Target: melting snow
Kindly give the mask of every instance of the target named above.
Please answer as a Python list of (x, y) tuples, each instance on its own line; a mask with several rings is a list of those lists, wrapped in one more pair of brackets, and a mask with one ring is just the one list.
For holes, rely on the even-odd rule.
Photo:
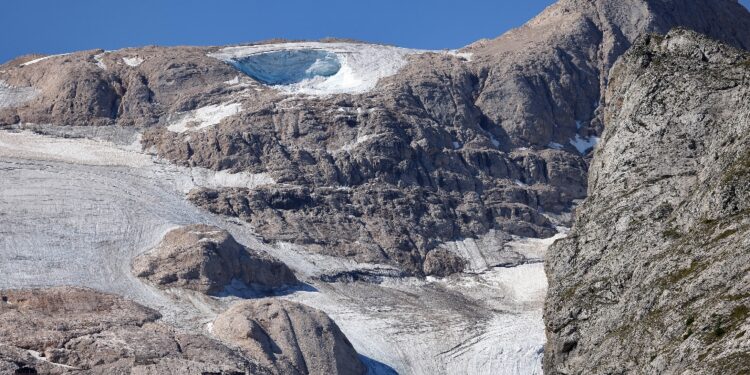
[(592, 148), (599, 142), (600, 138), (594, 136), (586, 138), (584, 138), (577, 134), (575, 138), (570, 140), (570, 144), (572, 144), (581, 154), (585, 154), (588, 150)]
[(268, 173), (261, 173), (255, 174), (243, 172), (237, 173), (231, 173), (225, 170), (217, 171), (201, 168), (192, 168), (190, 170), (194, 183), (198, 186), (209, 188), (219, 188), (223, 187), (238, 188), (246, 188), (253, 189), (260, 186), (276, 184), (276, 182)]
[[(274, 87), (289, 93), (319, 96), (342, 93), (359, 93), (368, 91), (374, 88), (380, 79), (394, 74), (407, 63), (406, 57), (412, 54), (423, 53), (427, 51), (377, 45), (353, 43), (335, 43), (303, 42), (301, 43), (290, 43), (229, 47), (209, 55), (227, 62), (243, 70), (240, 65), (247, 58), (253, 56), (266, 56), (263, 60), (265, 65), (255, 67), (263, 71), (254, 78), (273, 84), (278, 83)], [(287, 55), (294, 52), (306, 55), (295, 59), (296, 64), (291, 65), (278, 57)], [(311, 51), (320, 56), (310, 55)]]
[(123, 62), (127, 65), (133, 67), (137, 67), (144, 62), (144, 59), (136, 56), (137, 57), (125, 57), (123, 58)]
[(237, 103), (224, 103), (226, 104), (211, 105), (175, 115), (175, 119), (170, 119), (170, 125), (166, 128), (170, 131), (178, 133), (191, 132), (197, 131), (219, 124), (223, 119), (237, 114), (241, 112), (242, 108), (241, 104)]

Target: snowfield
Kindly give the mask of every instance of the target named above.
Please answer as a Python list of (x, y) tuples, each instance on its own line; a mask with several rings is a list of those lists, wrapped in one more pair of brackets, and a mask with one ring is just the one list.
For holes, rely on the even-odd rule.
[[(406, 64), (408, 55), (429, 52), (429, 51), (360, 43), (335, 43), (302, 42), (298, 43), (285, 43), (245, 46), (227, 47), (209, 55), (234, 65), (242, 71), (265, 83), (282, 82), (273, 86), (288, 93), (312, 95), (316, 96), (345, 93), (360, 93), (372, 90), (380, 79), (394, 74)], [(300, 58), (297, 60), (309, 60), (307, 65), (301, 63), (291, 64), (287, 63), (294, 54), (307, 55), (319, 53), (318, 58), (312, 60)], [(243, 65), (243, 61), (254, 58), (262, 57), (263, 66), (248, 67)]]
[[(275, 183), (269, 175), (237, 174), (179, 167), (164, 163), (134, 148), (129, 137), (117, 142), (105, 139), (61, 138), (31, 133), (0, 131), (0, 233), (0, 288), (41, 287), (59, 285), (79, 285), (120, 294), (161, 311), (165, 320), (183, 329), (207, 331), (216, 315), (239, 298), (240, 290), (228, 290), (227, 297), (215, 298), (178, 290), (162, 292), (145, 285), (129, 272), (132, 258), (156, 245), (167, 231), (178, 226), (196, 223), (217, 225), (230, 231), (238, 242), (273, 255), (287, 263), (308, 286), (282, 292), (282, 297), (312, 305), (327, 312), (337, 323), (369, 365), (373, 374), (541, 374), (541, 356), (545, 339), (542, 312), (546, 281), (542, 264), (534, 262), (508, 268), (494, 267), (492, 255), (499, 251), (522, 254), (528, 260), (543, 259), (545, 249), (554, 239), (540, 240), (504, 237), (496, 233), (483, 238), (445, 245), (470, 257), (480, 253), (482, 261), (472, 262), (472, 272), (443, 279), (429, 278), (425, 280), (398, 277), (395, 269), (382, 265), (362, 264), (309, 252), (299, 245), (262, 243), (248, 223), (213, 215), (192, 205), (185, 199), (185, 193), (196, 186), (256, 186)], [(321, 282), (321, 276), (362, 271), (384, 275), (379, 283)], [(68, 132), (91, 132), (103, 130), (69, 128)]]

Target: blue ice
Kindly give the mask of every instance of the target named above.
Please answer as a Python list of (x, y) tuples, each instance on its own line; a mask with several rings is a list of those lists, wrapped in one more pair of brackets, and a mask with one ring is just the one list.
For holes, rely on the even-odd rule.
[(269, 85), (288, 85), (319, 76), (326, 77), (334, 75), (340, 70), (341, 66), (338, 56), (334, 53), (320, 50), (308, 49), (292, 50), (275, 51), (256, 54), (234, 60), (233, 64), (236, 68), (254, 79)]

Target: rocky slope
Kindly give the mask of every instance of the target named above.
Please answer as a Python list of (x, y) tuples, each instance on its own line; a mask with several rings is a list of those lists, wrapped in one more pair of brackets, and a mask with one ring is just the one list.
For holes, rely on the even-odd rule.
[(545, 311), (548, 339), (544, 362), (547, 374), (607, 374), (650, 373), (736, 374), (750, 372), (750, 241), (750, 153), (750, 55), (695, 33), (678, 29), (663, 37), (654, 35), (641, 38), (613, 69), (607, 95), (606, 128), (590, 169), (589, 197), (577, 212), (576, 224), (568, 237), (551, 246), (546, 265), (550, 283)]
[(3, 373), (76, 374), (82, 373), (91, 374), (201, 374), (212, 373), (226, 375), (249, 374), (272, 374), (270, 369), (215, 340), (203, 335), (180, 332), (159, 321), (160, 315), (155, 311), (119, 297), (86, 289), (64, 288), (53, 288), (40, 290), (0, 290), (0, 369)]
[[(315, 95), (273, 89), (247, 77), (235, 67), (260, 47), (240, 48), (145, 48), (114, 51), (88, 51), (43, 59), (21, 58), (1, 66), (0, 77), (17, 95), (0, 107), (0, 123), (50, 123), (64, 125), (114, 124), (144, 128), (143, 146), (180, 165), (266, 175), (264, 186), (194, 190), (192, 201), (214, 212), (240, 217), (251, 223), (265, 240), (297, 243), (319, 253), (350, 258), (357, 261), (395, 265), (414, 276), (461, 269), (457, 256), (432, 256), (431, 267), (423, 267), (428, 254), (444, 242), (496, 233), (498, 242), (508, 241), (508, 235), (552, 237), (557, 223), (548, 216), (568, 212), (573, 202), (586, 196), (586, 155), (601, 128), (599, 109), (610, 66), (641, 32), (662, 32), (681, 24), (742, 47), (750, 46), (750, 15), (735, 1), (560, 1), (523, 27), (494, 40), (477, 42), (457, 54), (396, 50), (385, 56), (379, 47), (342, 43), (325, 43), (313, 49), (341, 50), (354, 60), (380, 55), (404, 65), (386, 68), (373, 90)], [(264, 47), (264, 51), (311, 48), (281, 44)], [(447, 266), (434, 267), (435, 259), (445, 259)]]
[[(64, 373), (69, 365), (98, 371), (187, 372), (312, 372), (450, 374), (540, 374), (543, 339), (541, 308), (546, 282), (541, 265), (548, 245), (565, 234), (573, 205), (593, 186), (636, 176), (594, 172), (588, 182), (589, 155), (604, 124), (602, 109), (630, 99), (619, 79), (638, 76), (620, 65), (611, 94), (603, 95), (613, 63), (642, 32), (665, 32), (677, 24), (693, 28), (738, 47), (749, 46), (750, 15), (735, 1), (615, 0), (562, 0), (523, 27), (492, 40), (479, 41), (459, 51), (420, 51), (344, 41), (258, 43), (250, 46), (161, 48), (155, 47), (23, 57), (0, 66), (0, 271), (0, 288), (47, 301), (50, 290), (28, 291), (37, 286), (81, 285), (133, 299), (137, 304), (87, 291), (81, 306), (62, 312), (86, 317), (83, 334), (60, 323), (59, 311), (42, 302), (20, 312), (9, 306), (2, 325), (13, 345), (0, 345), (0, 367), (14, 370), (27, 364)], [(563, 267), (566, 252), (560, 250), (550, 266), (559, 302), (550, 301), (548, 368), (563, 372), (585, 365), (609, 367), (574, 350), (590, 345), (562, 315), (585, 319), (567, 301), (578, 293), (560, 286), (583, 270)], [(697, 314), (684, 322), (694, 328), (683, 333), (691, 340), (715, 336), (710, 352), (734, 354), (729, 334), (744, 311), (738, 301), (744, 291), (731, 291), (713, 317)], [(28, 331), (29, 343), (13, 335), (13, 325), (30, 326), (29, 321), (41, 321), (44, 337), (72, 337), (75, 347), (57, 341), (53, 346)], [(301, 282), (293, 288), (274, 288), (271, 300), (259, 300), (231, 281), (278, 286), (295, 278)], [(721, 63), (709, 57), (740, 55), (724, 47), (708, 48), (704, 57), (677, 42), (672, 46), (708, 66)], [(719, 195), (742, 212), (744, 187), (730, 178)], [(662, 231), (670, 242), (682, 237), (690, 245), (690, 223), (678, 221)], [(719, 243), (745, 230), (718, 221), (711, 213)], [(673, 141), (687, 142), (678, 157), (704, 152), (703, 144), (679, 133)], [(639, 160), (634, 153), (642, 144), (612, 149), (628, 168)], [(731, 120), (736, 113), (709, 107), (693, 115)], [(184, 331), (209, 354), (190, 354), (181, 344)], [(624, 283), (589, 284), (605, 299)], [(659, 225), (680, 207), (663, 205), (653, 220)], [(48, 347), (62, 352), (46, 365), (35, 352)], [(672, 370), (671, 357), (655, 355), (656, 369)], [(735, 88), (718, 72), (716, 92), (725, 93)], [(679, 172), (692, 164), (673, 160), (663, 170)], [(725, 282), (738, 269), (716, 270), (719, 282)], [(91, 321), (102, 321), (100, 337), (88, 330)], [(655, 52), (640, 69), (658, 65)], [(606, 216), (607, 231), (623, 227)], [(689, 210), (718, 209), (707, 201)], [(104, 360), (93, 354), (97, 347), (107, 348)], [(726, 153), (709, 155), (731, 165)], [(696, 270), (712, 263), (696, 257)], [(86, 301), (104, 299), (114, 308)], [(658, 173), (648, 184), (669, 179)], [(137, 342), (135, 353), (122, 343)], [(723, 63), (741, 69), (728, 56)], [(663, 120), (688, 122), (690, 116)], [(733, 140), (725, 131), (717, 139)], [(645, 151), (660, 155), (657, 147)]]

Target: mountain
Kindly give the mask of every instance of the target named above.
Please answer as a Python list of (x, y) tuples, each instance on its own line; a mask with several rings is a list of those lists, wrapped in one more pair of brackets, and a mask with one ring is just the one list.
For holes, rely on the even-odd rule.
[(591, 165), (589, 195), (577, 213), (576, 222), (568, 237), (555, 243), (548, 252), (547, 271), (550, 283), (545, 314), (549, 339), (545, 356), (547, 374), (653, 373), (742, 374), (750, 370), (750, 348), (745, 334), (750, 326), (750, 309), (748, 186), (748, 122), (750, 86), (750, 55), (690, 31), (677, 29), (664, 37), (656, 35), (643, 37), (613, 68), (607, 95), (606, 128)]
[[(6, 228), (0, 246), (5, 260), (0, 288), (17, 289), (63, 285), (86, 286), (132, 299), (161, 313), (165, 323), (187, 331), (215, 335), (206, 327), (238, 300), (269, 295), (242, 281), (254, 281), (258, 263), (292, 271), (300, 284), (271, 294), (325, 311), (339, 326), (370, 371), (413, 373), (540, 373), (544, 339), (541, 312), (546, 281), (542, 268), (547, 246), (567, 233), (577, 207), (596, 180), (588, 181), (592, 152), (609, 122), (611, 68), (641, 35), (685, 26), (739, 48), (750, 47), (750, 15), (737, 1), (561, 0), (525, 25), (492, 40), (482, 40), (456, 51), (425, 51), (339, 40), (312, 42), (273, 41), (226, 47), (153, 47), (84, 51), (54, 56), (24, 56), (0, 66), (0, 184), (0, 226)], [(249, 256), (246, 266), (233, 264), (210, 250), (222, 244)], [(263, 325), (245, 316), (253, 346), (272, 345), (260, 333)], [(546, 358), (552, 369), (567, 358), (555, 352), (559, 334), (552, 331)], [(549, 268), (555, 294), (569, 271), (557, 269), (558, 252)], [(225, 239), (209, 246), (214, 234), (196, 235), (195, 224), (213, 228)], [(175, 228), (192, 242), (187, 247), (168, 243)], [(140, 256), (136, 273), (161, 289), (156, 290), (132, 274), (133, 259)], [(301, 362), (296, 359), (280, 359), (271, 369)], [(193, 251), (184, 259), (173, 256), (174, 248)], [(548, 306), (549, 326), (560, 325)], [(205, 264), (222, 265), (205, 273)]]

